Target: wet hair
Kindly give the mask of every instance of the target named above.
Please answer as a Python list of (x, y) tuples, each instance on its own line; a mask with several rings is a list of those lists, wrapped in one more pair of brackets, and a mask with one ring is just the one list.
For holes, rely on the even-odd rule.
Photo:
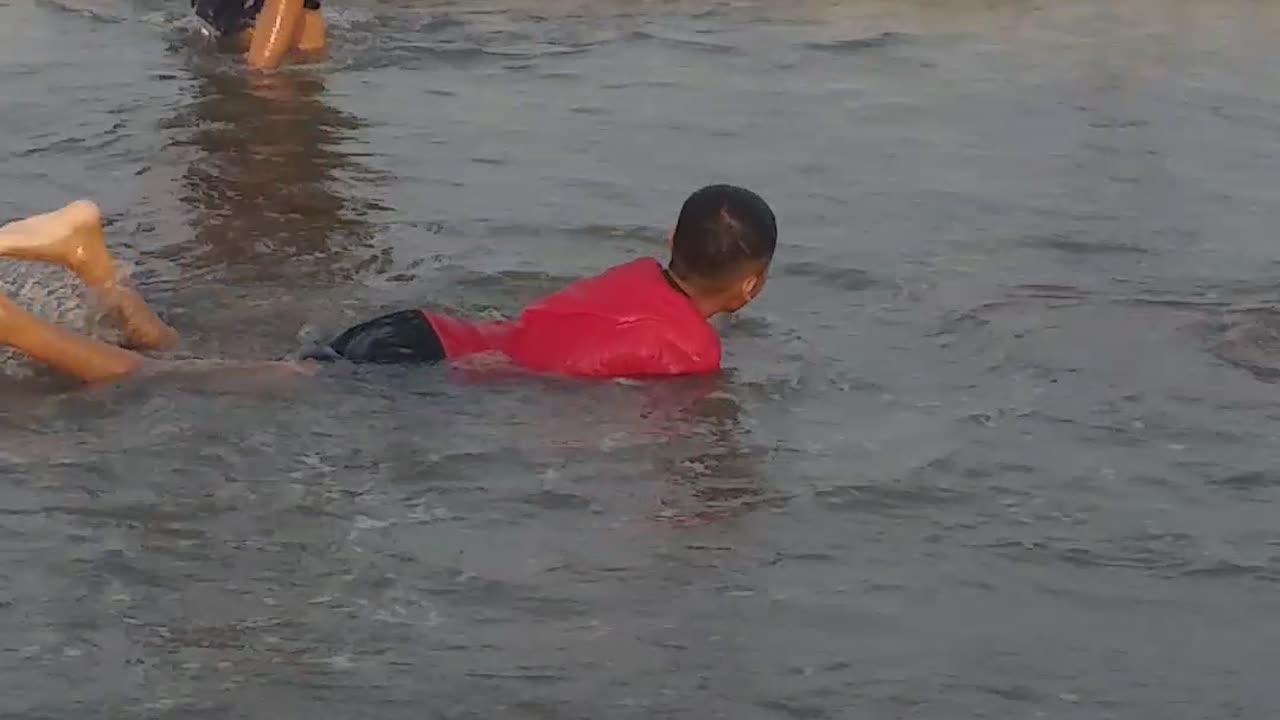
[(716, 286), (731, 280), (751, 264), (769, 264), (775, 251), (777, 234), (775, 216), (769, 205), (754, 192), (737, 186), (718, 184), (704, 187), (691, 194), (682, 207), (672, 240), (671, 272), (684, 280)]

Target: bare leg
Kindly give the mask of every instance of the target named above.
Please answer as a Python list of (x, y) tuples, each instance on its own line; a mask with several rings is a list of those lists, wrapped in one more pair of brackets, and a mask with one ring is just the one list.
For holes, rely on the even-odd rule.
[(249, 66), (259, 69), (275, 69), (280, 65), (289, 51), (293, 49), (300, 38), (304, 25), (304, 0), (265, 0), (252, 31), (247, 59)]
[(10, 346), (53, 368), (90, 383), (120, 378), (133, 373), (143, 365), (144, 359), (137, 353), (73, 333), (35, 317), (12, 303), (8, 298), (0, 294), (0, 345)]
[(40, 261), (60, 265), (74, 272), (95, 292), (124, 332), (126, 343), (131, 347), (157, 350), (172, 347), (178, 339), (177, 333), (157, 317), (137, 292), (117, 283), (115, 266), (103, 240), (100, 211), (93, 202), (82, 200), (70, 204), (61, 209), (0, 226), (0, 257)]
[(305, 54), (317, 54), (323, 52), (326, 46), (326, 38), (325, 25), (320, 10), (314, 10), (306, 9), (303, 14), (298, 36), (294, 44), (294, 49)]
[(34, 316), (12, 303), (8, 298), (0, 294), (0, 345), (12, 347), (53, 368), (87, 383), (109, 381), (144, 373), (154, 377), (161, 375), (227, 382), (237, 386), (252, 387), (261, 383), (273, 388), (280, 387), (280, 382), (293, 378), (314, 375), (319, 367), (312, 361), (226, 361), (192, 360), (157, 363), (131, 351), (71, 332)]
[(301, 20), (297, 23), (296, 36), (292, 41), (286, 44), (286, 52), (278, 59), (272, 59), (279, 52), (262, 49), (255, 53), (254, 60), (248, 60), (248, 55), (254, 47), (255, 28), (250, 28), (236, 35), (232, 41), (240, 52), (245, 53), (250, 65), (264, 69), (275, 67), (271, 62), (282, 63), (291, 52), (296, 53), (305, 61), (313, 61), (322, 57), (326, 49), (326, 30), (321, 10), (303, 9)]

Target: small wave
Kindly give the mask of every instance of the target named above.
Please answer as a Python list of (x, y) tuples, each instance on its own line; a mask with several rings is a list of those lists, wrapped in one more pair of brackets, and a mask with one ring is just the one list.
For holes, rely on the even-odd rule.
[(1088, 124), (1089, 127), (1095, 129), (1130, 129), (1146, 127), (1150, 124), (1147, 120), (1125, 120), (1117, 118), (1110, 119), (1099, 119), (1091, 120)]
[(1277, 579), (1277, 568), (1267, 563), (1242, 562), (1226, 558), (1206, 558), (1202, 545), (1194, 536), (1184, 533), (1153, 533), (1094, 540), (1086, 544), (1058, 539), (1027, 541), (1007, 541), (989, 544), (987, 548), (1019, 561), (1043, 564), (1062, 562), (1076, 566), (1138, 570), (1165, 578), (1183, 577), (1247, 577), (1272, 581)]
[(837, 266), (813, 262), (793, 262), (784, 264), (779, 269), (781, 275), (804, 278), (834, 289), (849, 292), (857, 292), (881, 285), (880, 281), (870, 272), (855, 268)]
[(1218, 558), (1180, 572), (1183, 577), (1216, 578), (1250, 578), (1273, 582), (1280, 580), (1280, 568), (1272, 567), (1266, 563), (1251, 563)]
[(992, 321), (983, 315), (985, 310), (1010, 304), (1003, 302), (990, 303), (971, 309), (952, 311), (942, 318), (936, 330), (929, 334), (933, 337), (966, 334), (984, 330), (990, 327)]
[(650, 78), (641, 76), (636, 79), (620, 82), (607, 82), (600, 85), (601, 89), (612, 90), (639, 88), (673, 88), (680, 87), (681, 83), (673, 80), (657, 78)]
[[(603, 242), (610, 242), (645, 252), (651, 251), (656, 254), (662, 251), (665, 236), (669, 229), (661, 226), (638, 225), (585, 224), (581, 225), (567, 224), (560, 225), (546, 224), (486, 224), (481, 229), (483, 237), (493, 240), (513, 239), (523, 241), (540, 238), (581, 240), (596, 244)], [(451, 232), (464, 232), (457, 228), (444, 228)]]
[(799, 720), (823, 720), (834, 717), (828, 710), (804, 700), (787, 700), (775, 699), (756, 702), (757, 707), (771, 713), (775, 713), (779, 716)]
[(769, 561), (768, 565), (779, 565), (787, 563), (837, 563), (841, 561), (840, 557), (833, 553), (818, 551), (778, 551), (773, 559)]
[(1047, 696), (1033, 688), (1023, 685), (993, 685), (979, 684), (971, 686), (976, 690), (986, 693), (1005, 700), (1026, 703), (1040, 703), (1046, 700)]
[(276, 618), (256, 618), (252, 620), (209, 625), (171, 626), (150, 626), (148, 641), (175, 648), (226, 649), (243, 650), (267, 644), (262, 637), (268, 631), (279, 633), (287, 628), (297, 629), (297, 622)]
[(128, 124), (123, 121), (116, 121), (109, 127), (88, 136), (80, 137), (60, 137), (28, 147), (15, 154), (16, 158), (27, 158), (43, 154), (66, 155), (85, 155), (106, 150), (126, 139)]
[(1208, 481), (1212, 485), (1235, 489), (1280, 488), (1280, 472), (1265, 470), (1263, 471), (1249, 471), (1237, 473)]
[(1151, 305), (1175, 308), (1198, 308), (1207, 310), (1220, 308), (1225, 311), (1245, 312), (1245, 310), (1232, 310), (1230, 301), (1193, 297), (1163, 296), (1131, 296), (1116, 299), (1120, 302), (1132, 305)]
[(1250, 321), (1229, 326), (1210, 347), (1210, 354), (1229, 365), (1246, 371), (1262, 382), (1271, 383), (1280, 383), (1280, 316), (1260, 313)]
[(836, 53), (854, 53), (886, 48), (903, 44), (910, 40), (911, 36), (905, 33), (888, 31), (871, 36), (805, 43), (804, 47), (814, 50)]
[(543, 490), (525, 496), (520, 499), (522, 503), (547, 510), (588, 510), (595, 504), (589, 498), (578, 494), (560, 491)]
[(607, 39), (583, 34), (578, 27), (544, 26), (528, 23), (518, 28), (502, 25), (488, 27), (474, 18), (464, 19), (453, 16), (432, 16), (424, 20), (397, 16), (380, 16), (372, 20), (351, 22), (335, 33), (335, 47), (351, 48), (349, 57), (336, 63), (346, 69), (369, 70), (387, 67), (409, 67), (422, 62), (460, 66), (497, 61), (512, 63), (511, 69), (533, 68), (538, 59), (585, 53)]
[(478, 607), (505, 613), (517, 613), (536, 620), (566, 620), (575, 619), (587, 614), (587, 606), (582, 602), (573, 599), (542, 594), (537, 586), (491, 578), (485, 578), (465, 573), (442, 573), (443, 581), (423, 589), (426, 594), (437, 597), (451, 597), (469, 607)]
[(739, 52), (738, 46), (710, 41), (705, 39), (661, 34), (647, 30), (635, 30), (628, 34), (628, 39), (644, 42), (654, 42), (673, 47), (718, 54), (733, 54)]
[(506, 270), (498, 272), (486, 273), (469, 271), (462, 274), (454, 281), (459, 287), (475, 291), (500, 289), (506, 290), (525, 287), (552, 290), (568, 284), (577, 278), (535, 271)]
[(558, 232), (570, 236), (591, 239), (608, 239), (624, 241), (628, 243), (645, 244), (657, 246), (663, 236), (664, 229), (656, 226), (638, 225), (615, 225), (590, 224), (578, 226), (563, 226), (558, 228)]
[(434, 15), (424, 18), (419, 18), (412, 21), (407, 16), (381, 16), (369, 22), (360, 24), (353, 24), (353, 28), (360, 27), (374, 32), (390, 30), (408, 31), (420, 35), (424, 35), (456, 31), (461, 32), (468, 26), (467, 22), (462, 18), (452, 15)]
[(1047, 249), (1074, 255), (1144, 255), (1150, 253), (1146, 249), (1133, 245), (1121, 243), (1109, 243), (1075, 238), (1065, 233), (1052, 233), (1050, 234), (1029, 236), (1022, 239), (1021, 244), (1030, 247)]
[[(569, 108), (571, 113), (593, 117), (606, 117), (612, 115), (613, 111), (607, 107), (595, 105), (576, 105)], [(546, 77), (548, 73), (544, 73), (540, 76)]]
[(765, 317), (758, 315), (744, 315), (734, 314), (727, 320), (728, 328), (734, 335), (756, 338), (770, 338), (775, 335), (772, 323)]
[(1273, 113), (1251, 111), (1235, 105), (1215, 105), (1208, 111), (1213, 115), (1232, 122), (1269, 133), (1280, 133), (1280, 122), (1276, 122)]
[(860, 484), (836, 486), (816, 491), (815, 496), (822, 504), (834, 509), (857, 512), (895, 511), (937, 507), (958, 504), (967, 498), (967, 494), (956, 489), (937, 486), (909, 486), (886, 484)]
[(535, 69), (535, 61), (545, 58), (583, 53), (589, 49), (530, 45), (520, 46), (488, 47), (471, 43), (409, 43), (393, 44), (389, 41), (378, 45), (373, 52), (366, 53), (356, 52), (356, 56), (340, 64), (344, 70), (367, 71), (388, 68), (412, 68), (424, 63), (463, 66), (489, 62), (504, 62), (507, 70)]
[(116, 24), (126, 22), (129, 18), (126, 14), (115, 15), (109, 13), (102, 7), (103, 3), (81, 4), (51, 0), (39, 0), (38, 4), (56, 11), (80, 16), (104, 24)]

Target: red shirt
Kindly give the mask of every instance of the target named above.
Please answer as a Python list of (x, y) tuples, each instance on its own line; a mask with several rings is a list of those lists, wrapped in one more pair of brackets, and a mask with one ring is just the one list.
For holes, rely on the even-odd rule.
[(668, 283), (657, 260), (647, 257), (614, 267), (600, 275), (577, 282), (526, 307), (515, 321), (476, 323), (425, 312), (450, 361), (481, 352), (500, 352), (526, 370), (581, 377), (633, 377), (696, 374), (719, 370), (722, 349), (717, 334), (689, 298)]

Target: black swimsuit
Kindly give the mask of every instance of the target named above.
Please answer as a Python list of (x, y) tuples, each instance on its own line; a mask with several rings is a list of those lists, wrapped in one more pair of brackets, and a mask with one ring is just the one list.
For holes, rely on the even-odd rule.
[(325, 361), (341, 358), (353, 363), (396, 364), (430, 364), (445, 361), (446, 355), (442, 342), (424, 313), (418, 309), (395, 312), (373, 319), (350, 328), (323, 346), (311, 348), (302, 354), (301, 358)]
[[(208, 24), (220, 35), (233, 35), (253, 27), (255, 21), (263, 6), (265, 0), (191, 0), (196, 15)], [(320, 10), (320, 0), (304, 0), (304, 8), (311, 10)]]

